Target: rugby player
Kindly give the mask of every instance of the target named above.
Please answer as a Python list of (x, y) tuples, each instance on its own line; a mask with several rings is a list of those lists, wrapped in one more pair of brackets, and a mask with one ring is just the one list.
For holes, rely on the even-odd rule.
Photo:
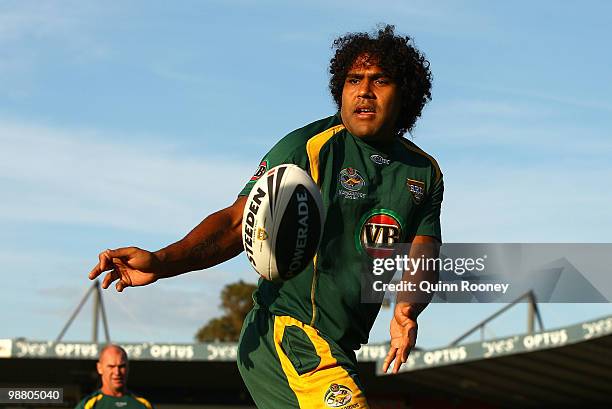
[(117, 345), (109, 344), (102, 349), (96, 367), (101, 380), (102, 387), (82, 399), (74, 409), (115, 409), (119, 408), (130, 409), (152, 409), (152, 405), (147, 399), (133, 394), (127, 389), (128, 367), (128, 359), (127, 354), (124, 349)]
[[(368, 408), (356, 368), (355, 350), (365, 343), (381, 303), (363, 303), (361, 297), (361, 276), (382, 247), (404, 242), (412, 242), (410, 253), (435, 257), (441, 240), (440, 213), (443, 191), (442, 175), (436, 161), (403, 136), (413, 128), (425, 105), (431, 98), (431, 74), (428, 62), (408, 37), (396, 35), (393, 26), (386, 26), (373, 33), (352, 33), (334, 40), (335, 54), (330, 63), (330, 91), (339, 111), (335, 115), (313, 122), (284, 136), (264, 157), (257, 172), (246, 185), (232, 205), (207, 217), (181, 240), (155, 252), (129, 247), (103, 251), (89, 276), (91, 280), (108, 270), (102, 282), (105, 289), (114, 282), (117, 290), (150, 284), (160, 279), (210, 267), (236, 256), (242, 251), (241, 224), (246, 198), (255, 182), (266, 170), (283, 163), (293, 163), (306, 170), (320, 187), (327, 216), (321, 243), (315, 260), (299, 275), (281, 284), (261, 279), (254, 295), (255, 307), (246, 317), (239, 342), (238, 361), (239, 371), (259, 408), (318, 408), (323, 407)], [(382, 369), (397, 372), (416, 342), (418, 316), (430, 298), (415, 300), (399, 293), (390, 327), (391, 345)], [(417, 271), (416, 278), (437, 281), (436, 272)]]

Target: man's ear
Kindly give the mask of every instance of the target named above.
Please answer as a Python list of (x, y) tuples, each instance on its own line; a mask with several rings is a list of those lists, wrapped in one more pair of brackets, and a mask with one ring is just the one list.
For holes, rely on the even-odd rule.
[(97, 362), (96, 366), (98, 374), (101, 375), (102, 375), (102, 368), (103, 370), (101, 363), (99, 362)]

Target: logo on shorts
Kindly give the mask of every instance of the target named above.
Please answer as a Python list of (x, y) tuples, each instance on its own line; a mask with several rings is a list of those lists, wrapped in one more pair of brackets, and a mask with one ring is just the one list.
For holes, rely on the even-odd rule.
[(389, 165), (391, 161), (390, 160), (383, 157), (383, 156), (376, 154), (374, 154), (370, 156), (370, 158), (375, 164), (382, 165)]
[(412, 196), (416, 204), (420, 204), (423, 199), (425, 195), (425, 183), (417, 180), (407, 179), (406, 181), (406, 185)]
[(331, 384), (324, 396), (324, 401), (327, 407), (334, 408), (339, 408), (346, 405), (350, 403), (352, 399), (352, 391), (346, 386), (334, 383), (335, 384)]
[(257, 170), (250, 180), (252, 181), (256, 181), (257, 180), (262, 176), (264, 175), (268, 167), (268, 162), (267, 160), (263, 160), (260, 164)]
[(399, 217), (396, 213), (389, 210), (381, 209), (375, 209), (365, 215), (361, 220), (361, 228), (357, 231), (356, 244), (359, 249), (374, 258), (385, 258), (393, 255), (395, 250), (393, 246), (401, 241), (402, 225)]

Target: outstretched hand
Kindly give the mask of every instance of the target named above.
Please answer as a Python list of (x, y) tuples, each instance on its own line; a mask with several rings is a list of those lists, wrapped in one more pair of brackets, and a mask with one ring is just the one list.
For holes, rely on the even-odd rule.
[(389, 351), (384, 361), (382, 371), (386, 373), (392, 362), (393, 364), (392, 373), (397, 373), (401, 365), (407, 361), (407, 358), (416, 341), (418, 326), (416, 320), (411, 318), (411, 306), (407, 303), (399, 303), (395, 305), (394, 314), (390, 324), (390, 334), (391, 338)]
[(132, 286), (142, 286), (150, 284), (156, 281), (161, 277), (160, 271), (160, 261), (154, 253), (135, 247), (127, 247), (114, 250), (106, 250), (99, 254), (99, 262), (92, 270), (89, 274), (89, 279), (92, 280), (96, 278), (104, 272), (111, 270), (105, 276), (102, 283), (102, 287), (106, 289), (114, 282), (117, 281), (115, 285), (117, 291), (121, 292), (124, 288)]

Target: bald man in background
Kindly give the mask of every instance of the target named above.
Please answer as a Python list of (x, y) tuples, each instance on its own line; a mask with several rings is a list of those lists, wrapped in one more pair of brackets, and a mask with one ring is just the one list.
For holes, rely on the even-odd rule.
[(97, 365), (97, 371), (100, 376), (102, 385), (101, 388), (87, 396), (77, 405), (75, 409), (154, 409), (149, 401), (130, 392), (127, 388), (128, 366), (128, 360), (126, 351), (118, 345), (110, 344), (102, 349)]

